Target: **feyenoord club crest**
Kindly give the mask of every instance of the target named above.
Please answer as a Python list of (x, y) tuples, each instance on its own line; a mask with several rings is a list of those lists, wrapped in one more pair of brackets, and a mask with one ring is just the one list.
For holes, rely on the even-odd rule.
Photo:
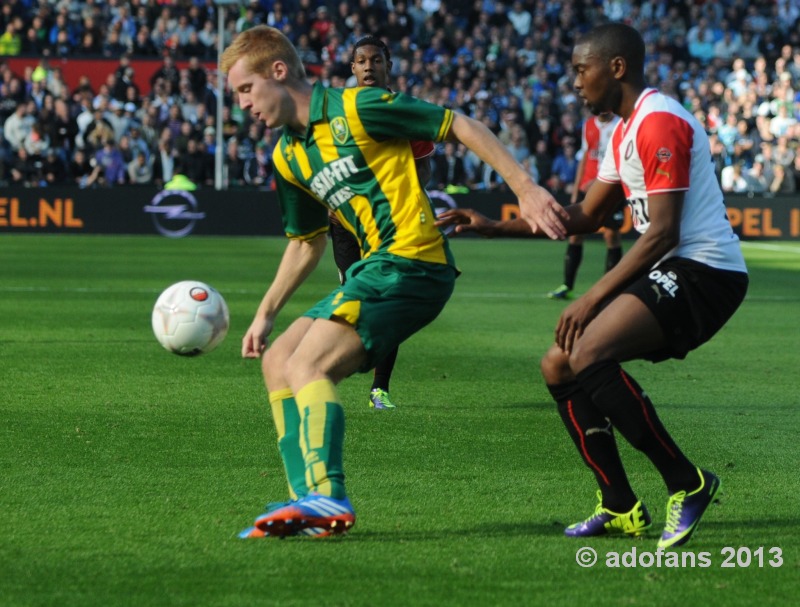
[(344, 145), (349, 137), (349, 128), (346, 120), (342, 117), (335, 117), (330, 123), (330, 127), (333, 138), (340, 145)]

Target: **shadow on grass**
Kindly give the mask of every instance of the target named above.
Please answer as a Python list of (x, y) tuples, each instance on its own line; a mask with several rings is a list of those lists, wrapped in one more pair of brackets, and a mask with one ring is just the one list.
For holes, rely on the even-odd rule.
[(499, 523), (468, 528), (455, 528), (408, 530), (378, 530), (356, 531), (351, 535), (331, 539), (346, 539), (350, 541), (377, 542), (427, 542), (458, 539), (469, 539), (504, 538), (526, 536), (538, 536), (557, 537), (563, 534), (563, 526), (557, 522), (545, 523), (529, 522), (531, 523)]
[[(463, 539), (517, 538), (521, 537), (562, 538), (565, 524), (557, 521), (552, 522), (502, 523), (473, 527), (411, 530), (356, 530), (351, 534), (326, 538), (321, 541), (328, 542), (346, 541), (359, 543), (433, 542)], [(761, 544), (766, 546), (771, 540), (765, 539), (777, 537), (776, 530), (790, 530), (796, 533), (800, 528), (800, 517), (796, 518), (726, 521), (703, 521), (698, 533), (685, 548), (690, 549), (694, 546), (723, 546), (736, 545), (736, 540), (742, 537), (759, 536)], [(593, 542), (607, 542), (611, 544), (639, 544), (643, 542), (648, 545), (660, 536), (660, 527), (656, 525), (645, 535), (638, 538), (632, 538), (625, 536), (603, 536), (584, 539)], [(311, 538), (287, 538), (288, 541), (307, 541)], [(783, 535), (779, 541), (784, 541), (793, 534)], [(565, 542), (576, 542), (569, 538), (564, 538)], [(773, 544), (781, 545), (777, 538)], [(316, 544), (321, 540), (313, 540)]]

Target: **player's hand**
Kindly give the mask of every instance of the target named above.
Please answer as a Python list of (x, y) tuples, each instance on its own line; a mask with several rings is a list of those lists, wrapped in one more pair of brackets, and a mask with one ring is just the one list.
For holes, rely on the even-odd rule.
[(562, 314), (557, 325), (555, 332), (555, 340), (557, 345), (567, 354), (571, 353), (576, 342), (583, 334), (586, 328), (599, 312), (599, 308), (589, 301), (588, 297), (581, 297), (567, 307)]
[(242, 358), (259, 358), (268, 346), (268, 337), (273, 328), (273, 323), (272, 319), (256, 317), (251, 324), (242, 340)]
[(566, 230), (563, 222), (570, 217), (566, 211), (547, 190), (539, 186), (529, 189), (519, 197), (521, 216), (530, 226), (534, 234), (543, 232), (552, 239), (563, 240), (566, 236)]
[(478, 212), (472, 209), (459, 209), (449, 209), (438, 215), (435, 223), (436, 227), (445, 228), (453, 225), (453, 232), (457, 234), (467, 232), (473, 232), (489, 236), (494, 222)]

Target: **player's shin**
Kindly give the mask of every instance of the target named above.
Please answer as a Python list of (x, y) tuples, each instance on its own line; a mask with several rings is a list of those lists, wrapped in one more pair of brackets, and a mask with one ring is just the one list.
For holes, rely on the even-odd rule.
[(269, 399), (277, 432), (277, 440), (289, 486), (290, 498), (294, 500), (304, 497), (308, 492), (305, 480), (305, 465), (300, 443), (300, 414), (295, 400), (289, 388), (269, 393)]
[(638, 501), (629, 483), (619, 455), (611, 423), (603, 416), (577, 382), (547, 386), (557, 404), (558, 410), (564, 424), (585, 463), (595, 476), (602, 495), (603, 507), (616, 512), (627, 512)]
[(685, 456), (678, 447), (658, 417), (650, 399), (634, 379), (623, 370), (617, 362), (608, 360), (594, 363), (577, 374), (578, 380), (601, 412), (610, 419), (614, 426), (633, 447), (643, 452), (651, 461), (662, 475), (669, 491), (673, 492), (696, 485), (697, 469)]
[(334, 384), (328, 380), (318, 380), (308, 384), (298, 391), (296, 396), (301, 422), (301, 444), (305, 465), (305, 480), (308, 491), (339, 499), (345, 498), (343, 462), (344, 422), (344, 413)]

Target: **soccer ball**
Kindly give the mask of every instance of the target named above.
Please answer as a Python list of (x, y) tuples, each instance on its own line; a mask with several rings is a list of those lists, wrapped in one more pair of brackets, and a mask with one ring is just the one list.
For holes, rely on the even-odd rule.
[(218, 346), (226, 335), (229, 327), (229, 313), (227, 305), (220, 293), (205, 283), (196, 281), (181, 281), (170, 286), (158, 297), (152, 312), (152, 328), (157, 339), (164, 348), (174, 353), (185, 356), (193, 356), (209, 352)]

